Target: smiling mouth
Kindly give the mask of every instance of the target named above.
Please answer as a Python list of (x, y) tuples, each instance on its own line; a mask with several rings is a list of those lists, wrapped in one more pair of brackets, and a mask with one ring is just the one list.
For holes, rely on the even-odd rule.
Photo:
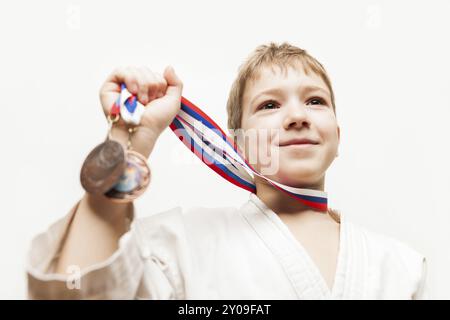
[(316, 145), (317, 144), (308, 143), (304, 143), (302, 144), (292, 144), (281, 146), (279, 147), (283, 150), (288, 151), (300, 151), (305, 150), (303, 151), (311, 150), (315, 150), (313, 149)]
[(318, 142), (308, 139), (293, 139), (279, 144), (280, 147), (308, 147), (316, 145), (318, 145)]
[(282, 147), (307, 147), (314, 146), (317, 144), (308, 143), (305, 143), (301, 144), (292, 144), (281, 146)]

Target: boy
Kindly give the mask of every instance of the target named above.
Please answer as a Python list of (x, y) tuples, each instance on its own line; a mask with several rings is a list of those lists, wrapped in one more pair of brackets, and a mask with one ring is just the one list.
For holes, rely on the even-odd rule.
[[(411, 299), (424, 297), (425, 259), (413, 250), (395, 240), (372, 233), (352, 224), (331, 210), (326, 214), (314, 210), (277, 189), (265, 180), (255, 175), (256, 194), (251, 193), (249, 201), (238, 208), (176, 208), (133, 222), (133, 203), (118, 204), (86, 193), (69, 214), (33, 241), (28, 270), (30, 298), (91, 298), (208, 299)], [(255, 167), (259, 173), (266, 169), (260, 160), (263, 149), (268, 152), (272, 169), (265, 176), (284, 185), (313, 190), (324, 190), (325, 172), (338, 153), (339, 129), (336, 118), (332, 86), (322, 65), (303, 50), (286, 43), (278, 45), (272, 43), (257, 48), (241, 67), (231, 90), (227, 107), (229, 129), (240, 129), (236, 137), (247, 158), (256, 158)], [(101, 102), (106, 115), (117, 97), (122, 82), (147, 107), (140, 126), (132, 139), (133, 148), (148, 158), (159, 134), (169, 125), (180, 109), (182, 83), (170, 66), (161, 76), (145, 68), (118, 69), (108, 78), (100, 91)], [(126, 126), (120, 122), (112, 131), (113, 138), (125, 145), (127, 138)], [(245, 133), (257, 132), (258, 142), (245, 146)], [(73, 277), (74, 270), (80, 270), (80, 278)]]

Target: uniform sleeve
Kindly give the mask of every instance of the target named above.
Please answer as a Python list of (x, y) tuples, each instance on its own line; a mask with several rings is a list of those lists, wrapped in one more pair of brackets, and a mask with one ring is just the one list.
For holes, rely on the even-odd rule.
[(404, 270), (409, 280), (411, 293), (410, 298), (414, 300), (430, 299), (429, 294), (427, 279), (427, 261), (424, 255), (423, 255), (404, 243), (395, 240), (395, 246), (397, 250), (395, 252), (397, 257), (399, 257), (403, 267), (398, 270)]
[(36, 236), (32, 241), (27, 260), (28, 295), (29, 299), (130, 299), (135, 297), (143, 276), (144, 264), (139, 245), (138, 233), (133, 232), (134, 221), (131, 225), (131, 229), (120, 238), (118, 249), (107, 260), (78, 271), (77, 268), (69, 269), (67, 275), (54, 273), (55, 263), (78, 204), (65, 216), (55, 223), (45, 232)]
[(415, 300), (422, 300), (431, 299), (427, 279), (428, 275), (428, 271), (427, 262), (426, 258), (423, 258), (422, 270), (421, 277), (419, 284), (418, 289), (413, 296), (414, 301)]

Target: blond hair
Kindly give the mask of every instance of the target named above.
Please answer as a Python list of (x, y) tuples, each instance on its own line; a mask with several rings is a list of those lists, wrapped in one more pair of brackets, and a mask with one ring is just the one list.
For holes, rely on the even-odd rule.
[(334, 94), (332, 88), (331, 82), (324, 67), (317, 60), (302, 49), (285, 42), (280, 45), (272, 42), (266, 45), (260, 45), (251, 53), (239, 68), (237, 77), (233, 83), (230, 91), (227, 104), (228, 124), (228, 129), (238, 129), (241, 127), (242, 111), (242, 100), (246, 85), (248, 81), (256, 78), (261, 67), (266, 66), (272, 67), (277, 66), (286, 71), (286, 66), (297, 67), (299, 62), (305, 73), (313, 72), (322, 78), (330, 92), (333, 109), (335, 110)]

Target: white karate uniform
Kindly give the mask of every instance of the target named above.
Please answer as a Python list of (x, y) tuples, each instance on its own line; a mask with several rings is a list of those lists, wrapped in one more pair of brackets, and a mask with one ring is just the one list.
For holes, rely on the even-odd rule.
[(308, 254), (280, 218), (255, 195), (250, 193), (249, 201), (240, 207), (210, 208), (195, 207), (185, 211), (179, 207), (132, 222), (130, 230), (121, 237), (118, 250), (105, 261), (81, 271), (80, 289), (67, 289), (66, 276), (53, 273), (55, 260), (71, 220), (74, 210), (32, 241), (27, 268), (30, 298), (135, 299), (143, 298), (148, 299), (416, 299), (425, 297), (425, 258), (407, 246), (391, 238), (373, 233), (351, 223), (341, 216), (340, 243), (335, 280), (331, 291)]

